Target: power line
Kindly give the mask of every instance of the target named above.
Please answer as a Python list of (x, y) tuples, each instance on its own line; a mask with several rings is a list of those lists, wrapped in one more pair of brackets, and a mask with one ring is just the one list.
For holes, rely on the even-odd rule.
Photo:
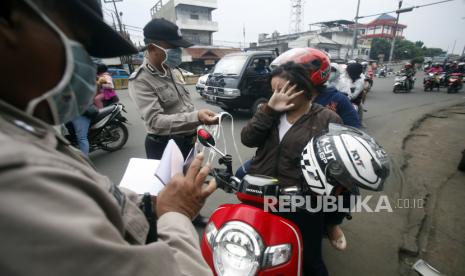
[(422, 5), (412, 6), (407, 8), (395, 10), (374, 14), (364, 16), (360, 16), (358, 17), (359, 19), (364, 18), (376, 16), (389, 13), (399, 13), (411, 11), (416, 8), (418, 8), (435, 5), (447, 2), (456, 1), (454, 0), (442, 0), (444, 1), (440, 1), (426, 4)]

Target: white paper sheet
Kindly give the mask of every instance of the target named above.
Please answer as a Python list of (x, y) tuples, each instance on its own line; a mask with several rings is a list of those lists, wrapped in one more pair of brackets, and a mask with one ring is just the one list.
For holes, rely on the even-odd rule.
[(158, 168), (156, 171), (155, 175), (161, 182), (165, 184), (165, 185), (169, 183), (170, 179), (175, 175), (179, 173), (183, 174), (183, 168), (184, 160), (183, 155), (181, 151), (177, 145), (174, 140), (170, 139), (164, 151)]
[(120, 187), (126, 188), (138, 194), (143, 194), (147, 192), (155, 196), (161, 191), (164, 187), (160, 180), (155, 177), (155, 173), (159, 166), (160, 160), (137, 158), (131, 158), (128, 165), (124, 175), (120, 183)]

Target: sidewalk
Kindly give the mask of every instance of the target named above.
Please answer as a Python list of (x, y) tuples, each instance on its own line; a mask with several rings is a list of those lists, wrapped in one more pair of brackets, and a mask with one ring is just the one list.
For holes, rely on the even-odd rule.
[(456, 170), (462, 155), (461, 153), (465, 148), (465, 103), (448, 108), (436, 113), (427, 115), (414, 126), (409, 135), (405, 138), (403, 146), (406, 163), (403, 169), (405, 184), (402, 191), (402, 198), (423, 198), (425, 202), (424, 208), (417, 208), (409, 209), (408, 218), (402, 245), (399, 252), (399, 257), (401, 264), (401, 271), (403, 275), (416, 275), (409, 269), (416, 260), (422, 258), (445, 275), (465, 275), (465, 237), (464, 233), (465, 225), (465, 173)]

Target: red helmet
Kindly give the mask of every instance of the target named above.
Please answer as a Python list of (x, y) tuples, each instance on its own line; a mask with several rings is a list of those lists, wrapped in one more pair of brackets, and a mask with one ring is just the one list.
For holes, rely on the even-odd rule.
[(319, 86), (324, 84), (328, 79), (330, 75), (331, 66), (330, 65), (330, 60), (327, 54), (320, 50), (312, 48), (295, 48), (289, 50), (285, 52), (279, 56), (272, 62), (271, 66), (272, 68), (291, 61), (304, 66), (309, 69), (310, 79), (314, 86)]
[(406, 63), (404, 66), (404, 68), (412, 68), (412, 64), (410, 63)]

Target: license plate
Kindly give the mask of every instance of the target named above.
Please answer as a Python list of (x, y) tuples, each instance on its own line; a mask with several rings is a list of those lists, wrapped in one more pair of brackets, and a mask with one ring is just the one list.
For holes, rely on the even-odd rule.
[(214, 102), (216, 102), (216, 96), (211, 95), (207, 95), (207, 100)]

